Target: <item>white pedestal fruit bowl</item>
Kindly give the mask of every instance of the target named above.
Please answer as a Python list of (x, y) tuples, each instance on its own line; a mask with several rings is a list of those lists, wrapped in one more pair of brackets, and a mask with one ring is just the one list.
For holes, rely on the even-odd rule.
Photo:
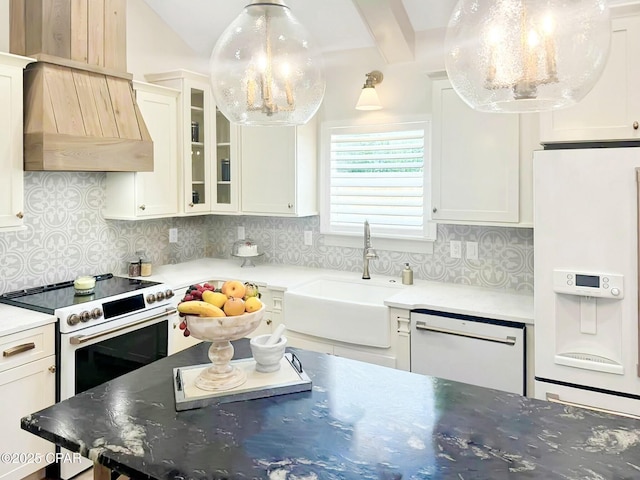
[(265, 305), (257, 311), (236, 316), (216, 317), (203, 317), (191, 315), (185, 315), (187, 326), (192, 336), (200, 340), (212, 342), (208, 352), (208, 356), (213, 365), (206, 368), (197, 376), (195, 383), (198, 388), (207, 391), (222, 391), (234, 388), (246, 382), (246, 373), (229, 363), (234, 356), (234, 348), (230, 341), (239, 339), (254, 331), (259, 326), (265, 311)]

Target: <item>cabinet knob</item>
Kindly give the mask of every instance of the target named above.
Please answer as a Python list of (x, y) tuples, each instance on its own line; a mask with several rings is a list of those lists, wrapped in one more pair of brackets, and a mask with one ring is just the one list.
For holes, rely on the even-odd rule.
[(23, 212), (22, 213), (21, 211), (17, 213), (16, 216), (17, 218), (22, 219), (24, 217)]
[(48, 367), (49, 372), (54, 373), (56, 372), (56, 366), (54, 365), (52, 365)]
[(293, 204), (292, 203), (288, 203), (288, 205), (287, 205), (289, 209), (293, 208)]
[(192, 202), (191, 202), (187, 205), (190, 207), (194, 207), (194, 203)]
[(634, 121), (633, 125), (633, 129), (636, 130), (638, 130), (639, 126), (639, 125), (638, 121)]
[(267, 319), (266, 322), (267, 325), (271, 325), (272, 324), (272, 320), (271, 319)]
[(139, 209), (143, 210), (143, 212), (146, 208), (146, 206), (147, 205), (144, 204), (140, 205)]
[(437, 209), (435, 206), (432, 210), (433, 213), (437, 213)]

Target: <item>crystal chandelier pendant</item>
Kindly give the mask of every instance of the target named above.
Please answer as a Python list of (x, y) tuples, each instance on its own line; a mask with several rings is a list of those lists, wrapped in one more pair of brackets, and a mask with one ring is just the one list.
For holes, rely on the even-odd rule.
[(459, 0), (450, 19), (445, 39), (445, 64), (447, 73), (453, 87), (462, 99), (476, 110), (494, 112), (532, 112), (563, 108), (577, 103), (592, 89), (604, 69), (609, 52), (611, 33), (609, 10), (605, 0), (494, 0), (480, 2), (476, 0)]
[(319, 108), (325, 92), (324, 66), (322, 57), (314, 48), (308, 33), (292, 14), (289, 8), (280, 0), (263, 1), (253, 0), (227, 28), (219, 38), (213, 50), (210, 65), (212, 88), (217, 107), (232, 122), (245, 125), (300, 125), (310, 120)]

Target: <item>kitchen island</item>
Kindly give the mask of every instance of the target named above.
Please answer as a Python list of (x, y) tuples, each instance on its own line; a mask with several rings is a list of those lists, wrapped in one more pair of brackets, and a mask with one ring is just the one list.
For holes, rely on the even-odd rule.
[[(277, 480), (354, 479), (500, 479), (504, 478), (569, 479), (631, 479), (640, 477), (640, 421), (545, 402), (515, 395), (303, 350), (294, 349), (313, 383), (312, 391), (175, 412), (172, 368), (207, 363), (208, 342), (168, 357), (22, 419), (22, 428), (98, 462), (97, 475), (107, 478), (108, 469), (138, 479), (273, 479)], [(236, 341), (236, 358), (250, 355), (247, 340)]]

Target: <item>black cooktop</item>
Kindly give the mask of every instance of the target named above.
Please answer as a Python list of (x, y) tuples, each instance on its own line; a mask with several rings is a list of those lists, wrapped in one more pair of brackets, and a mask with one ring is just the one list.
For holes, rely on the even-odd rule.
[(110, 274), (96, 275), (96, 282), (94, 293), (90, 295), (76, 295), (74, 287), (74, 281), (70, 281), (11, 292), (0, 295), (0, 303), (2, 303), (50, 314), (54, 314), (56, 309), (97, 300), (105, 299), (112, 296), (137, 290), (159, 284), (155, 282), (133, 278), (118, 277)]

